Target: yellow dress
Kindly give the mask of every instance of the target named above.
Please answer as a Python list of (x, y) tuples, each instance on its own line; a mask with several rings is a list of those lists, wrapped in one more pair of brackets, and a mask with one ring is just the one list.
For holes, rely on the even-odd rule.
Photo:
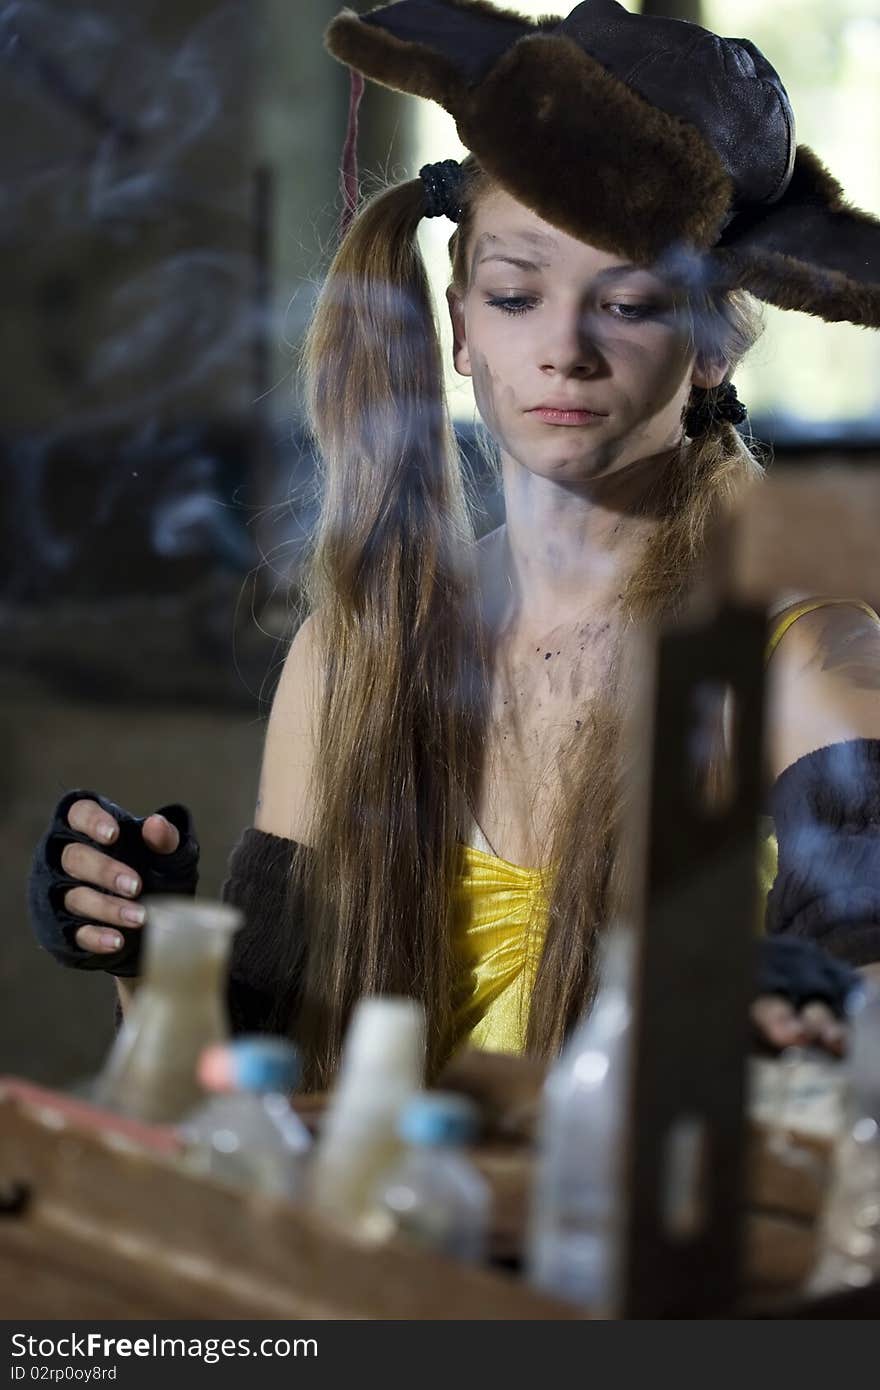
[[(462, 996), (456, 1031), (458, 1045), (515, 1053), (524, 1051), (529, 999), (546, 927), (551, 876), (547, 868), (525, 868), (500, 858), (472, 844), (460, 844), (460, 866), (454, 887), (455, 947), (461, 970)], [(777, 872), (777, 843), (771, 818), (763, 816), (758, 849), (759, 923), (762, 930), (765, 904)], [(859, 607), (876, 618), (873, 608), (858, 600), (816, 598), (789, 605), (772, 626), (765, 653), (768, 661), (786, 632), (797, 619), (821, 607), (843, 604)]]
[(468, 844), (460, 847), (460, 867), (454, 890), (457, 955), (460, 963), (465, 1000), (459, 1012), (456, 1033), (462, 1044), (493, 1051), (522, 1052), (532, 983), (541, 952), (546, 925), (550, 877), (544, 870), (521, 867)]

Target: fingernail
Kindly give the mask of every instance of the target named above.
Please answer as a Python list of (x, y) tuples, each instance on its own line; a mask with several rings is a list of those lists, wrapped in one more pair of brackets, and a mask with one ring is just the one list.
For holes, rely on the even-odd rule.
[(121, 892), (133, 897), (138, 891), (139, 885), (137, 879), (131, 876), (125, 875), (119, 875), (116, 880), (116, 888)]
[(126, 922), (139, 925), (143, 923), (145, 919), (145, 912), (143, 908), (136, 906), (127, 906), (120, 909), (120, 915)]
[(123, 939), (120, 935), (110, 932), (105, 932), (101, 934), (100, 940), (103, 947), (114, 950), (120, 949), (123, 944)]
[(98, 833), (103, 840), (108, 841), (114, 838), (116, 831), (116, 825), (110, 822), (100, 824)]

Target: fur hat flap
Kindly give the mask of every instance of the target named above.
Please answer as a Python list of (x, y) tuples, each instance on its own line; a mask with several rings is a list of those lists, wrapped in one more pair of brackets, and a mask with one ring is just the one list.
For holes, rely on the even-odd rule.
[(358, 15), (346, 9), (330, 23), (325, 35), (325, 46), (332, 55), (375, 81), (399, 91), (430, 98), (456, 114), (454, 109), (466, 86), (478, 81), (517, 39), (539, 31), (537, 26), (510, 11), (504, 11), (477, 0), (407, 0)]
[(792, 180), (783, 198), (775, 204), (733, 218), (713, 256), (726, 283), (741, 286), (781, 308), (802, 310), (830, 321), (847, 320), (865, 327), (880, 327), (880, 220), (846, 203), (840, 185), (807, 146), (798, 147)]

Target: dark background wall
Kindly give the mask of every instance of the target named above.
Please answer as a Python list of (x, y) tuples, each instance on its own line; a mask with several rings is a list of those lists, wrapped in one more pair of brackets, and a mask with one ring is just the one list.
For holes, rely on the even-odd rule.
[[(141, 815), (172, 799), (192, 806), (203, 846), (202, 893), (219, 894), (229, 851), (252, 816), (266, 716), (291, 623), (289, 599), (310, 511), (288, 500), (311, 475), (311, 459), (302, 441), (294, 375), (296, 350), (332, 247), (338, 214), (337, 171), (348, 107), (347, 75), (321, 48), (321, 32), (340, 7), (335, 0), (130, 0), (56, 0), (26, 7), (0, 0), (0, 164), (0, 271), (5, 324), (0, 340), (0, 539), (0, 723), (4, 747), (0, 887), (6, 908), (0, 952), (0, 1068), (62, 1085), (96, 1069), (111, 1038), (114, 984), (106, 975), (61, 970), (33, 942), (24, 910), (28, 861), (60, 793), (74, 786), (92, 786)], [(365, 173), (408, 155), (397, 99), (372, 90), (364, 99), (361, 162)]]

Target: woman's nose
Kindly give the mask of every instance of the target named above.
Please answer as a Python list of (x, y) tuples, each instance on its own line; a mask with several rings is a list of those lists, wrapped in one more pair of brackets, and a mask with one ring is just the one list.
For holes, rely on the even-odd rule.
[(541, 364), (542, 371), (585, 376), (594, 375), (602, 367), (602, 356), (600, 348), (587, 316), (582, 313), (560, 316), (540, 346)]

